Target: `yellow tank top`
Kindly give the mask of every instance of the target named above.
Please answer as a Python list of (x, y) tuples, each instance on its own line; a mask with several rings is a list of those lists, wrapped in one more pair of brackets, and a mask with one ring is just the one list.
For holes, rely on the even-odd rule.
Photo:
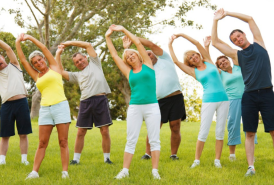
[(36, 83), (37, 88), (38, 88), (41, 93), (42, 97), (41, 98), (41, 103), (39, 103), (43, 106), (47, 106), (54, 105), (61, 102), (66, 100), (66, 97), (65, 97), (62, 79), (62, 75), (50, 69), (49, 70), (46, 74), (39, 78), (39, 74)]

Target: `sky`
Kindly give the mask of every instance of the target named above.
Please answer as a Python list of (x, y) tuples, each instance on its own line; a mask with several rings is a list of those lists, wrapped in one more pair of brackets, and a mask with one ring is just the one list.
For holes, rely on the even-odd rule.
[[(274, 28), (271, 26), (274, 15), (273, 6), (274, 8), (274, 0), (268, 0), (211, 0), (210, 3), (217, 5), (218, 8), (223, 8), (227, 11), (243, 13), (252, 16), (259, 28), (263, 37), (267, 49), (269, 54), (272, 66), (274, 61), (274, 46), (272, 43), (274, 40)], [(202, 43), (204, 37), (211, 34), (211, 29), (213, 20), (214, 12), (215, 11), (203, 8), (196, 8), (187, 14), (187, 18), (203, 25), (203, 30), (198, 30), (194, 28), (186, 27), (184, 28), (168, 26), (163, 27), (159, 26), (153, 27), (160, 32), (156, 34), (148, 34), (145, 36), (155, 43), (156, 43), (169, 53), (168, 48), (168, 40), (171, 35), (175, 33), (184, 33), (192, 37)], [(226, 17), (218, 23), (218, 37), (227, 43), (232, 47), (236, 49), (240, 49), (235, 46), (230, 42), (229, 37), (230, 32), (234, 29), (242, 29), (246, 34), (248, 39), (252, 44), (253, 40), (253, 37), (248, 26), (248, 24), (235, 18), (230, 17)], [(14, 17), (6, 12), (0, 12), (1, 21), (0, 22), (0, 30), (2, 31), (11, 32), (15, 37), (26, 30), (20, 28), (14, 22)], [(187, 50), (196, 50), (196, 47), (186, 40), (182, 38), (179, 38), (174, 41), (173, 46), (175, 53), (180, 61), (183, 62), (183, 53)], [(173, 15), (174, 9), (168, 8), (163, 12), (158, 12), (153, 20), (156, 22), (165, 18)], [(19, 6), (14, 1), (0, 0), (1, 5), (0, 9), (18, 8)], [(35, 24), (34, 20), (30, 21), (26, 17), (31, 15), (27, 6), (24, 4), (20, 6), (23, 10), (23, 14), (26, 19), (25, 20), (27, 24)], [(215, 61), (218, 56), (222, 55), (218, 50), (211, 46), (210, 48), (210, 52), (212, 60)], [(181, 81), (188, 79), (184, 73), (180, 69), (176, 67), (178, 75)], [(177, 2), (182, 2), (182, 0), (177, 0)], [(272, 68), (272, 74), (274, 69)], [(199, 93), (202, 93), (201, 89)]]

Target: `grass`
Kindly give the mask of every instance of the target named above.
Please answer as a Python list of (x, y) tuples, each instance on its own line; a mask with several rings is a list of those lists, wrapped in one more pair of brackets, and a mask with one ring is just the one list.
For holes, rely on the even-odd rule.
[[(94, 129), (88, 132), (85, 139), (85, 146), (82, 153), (80, 165), (74, 166), (69, 166), (69, 171), (70, 179), (64, 180), (61, 177), (61, 161), (56, 128), (54, 128), (45, 157), (39, 172), (40, 178), (26, 181), (24, 180), (29, 172), (31, 172), (35, 153), (38, 143), (38, 126), (37, 121), (33, 121), (33, 134), (29, 134), (29, 152), (28, 159), (31, 165), (25, 166), (20, 163), (21, 159), (19, 147), (19, 136), (11, 137), (9, 149), (6, 160), (7, 164), (0, 167), (0, 185), (23, 184), (107, 184), (238, 184), (273, 184), (273, 159), (274, 155), (272, 141), (270, 135), (263, 132), (263, 125), (259, 124), (258, 135), (258, 144), (255, 151), (256, 161), (255, 165), (256, 171), (256, 175), (248, 178), (244, 177), (247, 167), (244, 146), (244, 135), (242, 132), (242, 144), (237, 147), (236, 151), (237, 161), (231, 162), (228, 160), (229, 152), (227, 145), (227, 131), (224, 143), (225, 143), (221, 159), (222, 169), (216, 169), (213, 164), (215, 153), (215, 123), (213, 123), (201, 158), (201, 166), (193, 170), (189, 168), (194, 159), (196, 142), (199, 129), (200, 123), (190, 123), (182, 122), (181, 130), (182, 140), (178, 154), (180, 161), (172, 161), (169, 159), (170, 153), (170, 132), (168, 124), (164, 125), (161, 130), (161, 151), (159, 167), (159, 172), (162, 179), (159, 181), (151, 179), (151, 161), (145, 161), (139, 160), (145, 151), (146, 128), (143, 124), (130, 169), (130, 177), (122, 180), (116, 180), (113, 178), (122, 168), (123, 156), (126, 140), (126, 121), (114, 121), (114, 125), (110, 127), (111, 141), (111, 159), (114, 163), (113, 165), (103, 164), (103, 157), (101, 145), (101, 137), (99, 129)], [(70, 127), (69, 139), (70, 159), (74, 158), (73, 157), (74, 144), (77, 131), (74, 121)]]

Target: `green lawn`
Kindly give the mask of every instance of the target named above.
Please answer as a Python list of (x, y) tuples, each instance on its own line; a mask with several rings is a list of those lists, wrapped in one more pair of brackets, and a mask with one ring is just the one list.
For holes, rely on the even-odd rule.
[[(101, 146), (101, 136), (99, 130), (95, 128), (87, 133), (85, 141), (85, 146), (81, 158), (81, 164), (77, 166), (69, 166), (69, 171), (70, 179), (64, 180), (61, 177), (61, 162), (56, 129), (53, 130), (45, 158), (42, 164), (39, 172), (40, 178), (26, 181), (24, 180), (32, 168), (34, 156), (38, 143), (38, 126), (36, 121), (33, 121), (33, 134), (29, 134), (29, 152), (28, 159), (31, 165), (25, 166), (20, 163), (21, 159), (19, 147), (19, 141), (18, 136), (10, 138), (10, 145), (6, 160), (7, 164), (0, 167), (0, 184), (94, 184), (238, 184), (273, 184), (273, 179), (274, 163), (273, 159), (274, 155), (272, 141), (270, 135), (263, 132), (263, 125), (259, 125), (258, 136), (258, 144), (255, 151), (256, 161), (255, 165), (256, 171), (256, 175), (245, 179), (244, 175), (247, 169), (247, 164), (245, 155), (244, 144), (238, 146), (236, 151), (237, 161), (231, 163), (228, 159), (229, 153), (228, 147), (225, 144), (221, 161), (223, 169), (216, 169), (213, 164), (215, 153), (215, 124), (212, 125), (201, 159), (201, 166), (193, 170), (189, 168), (194, 159), (195, 147), (200, 124), (198, 123), (188, 123), (182, 122), (181, 132), (182, 136), (182, 140), (178, 154), (180, 161), (172, 161), (169, 159), (170, 153), (170, 130), (167, 124), (162, 127), (161, 132), (161, 151), (159, 167), (159, 172), (162, 179), (159, 181), (152, 179), (151, 172), (151, 162), (139, 160), (145, 151), (146, 128), (144, 123), (142, 128), (130, 169), (130, 177), (122, 180), (115, 180), (114, 177), (122, 169), (123, 157), (123, 153), (126, 141), (126, 122), (122, 121), (114, 121), (114, 125), (110, 127), (111, 141), (112, 139), (111, 159), (114, 163), (113, 165), (103, 164), (103, 156)], [(75, 139), (77, 131), (74, 121), (70, 128), (69, 140), (70, 158), (72, 160)], [(242, 142), (244, 143), (244, 134), (242, 134)], [(224, 142), (227, 143), (227, 132)]]

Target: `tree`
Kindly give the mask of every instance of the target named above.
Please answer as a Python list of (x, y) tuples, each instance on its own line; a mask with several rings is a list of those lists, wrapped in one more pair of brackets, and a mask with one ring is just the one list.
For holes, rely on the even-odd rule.
[[(112, 106), (113, 112), (120, 114), (120, 110), (124, 111), (129, 102), (130, 96), (130, 92), (128, 83), (125, 77), (120, 73), (109, 54), (105, 45), (104, 34), (109, 26), (113, 23), (123, 25), (134, 34), (141, 36), (148, 32), (152, 31), (151, 26), (153, 26), (151, 19), (155, 15), (157, 10), (162, 10), (166, 7), (178, 7), (177, 12), (171, 19), (162, 21), (154, 24), (161, 24), (176, 25), (175, 19), (179, 20), (182, 26), (194, 25), (193, 21), (187, 20), (186, 13), (195, 7), (200, 6), (212, 9), (216, 9), (216, 7), (211, 5), (207, 0), (195, 0), (187, 2), (183, 1), (179, 7), (177, 1), (169, 0), (107, 0), (23, 0), (17, 0), (23, 3), (27, 4), (37, 25), (25, 25), (23, 16), (20, 10), (9, 9), (9, 12), (15, 14), (15, 21), (19, 26), (28, 28), (30, 34), (34, 35), (48, 47), (54, 55), (58, 44), (67, 40), (77, 39), (91, 42), (95, 49), (100, 50), (100, 56), (103, 62), (103, 68), (105, 72), (107, 80), (113, 93), (109, 96)], [(65, 82), (66, 94), (74, 93)], [(118, 45), (121, 35), (119, 33), (113, 36)], [(66, 70), (74, 69), (69, 61), (66, 66)], [(72, 113), (74, 112), (75, 104), (69, 100)], [(39, 107), (39, 104), (36, 100), (31, 103), (38, 105), (34, 107)], [(117, 45), (119, 52), (123, 49)], [(113, 119), (119, 116), (119, 115), (114, 115)], [(31, 109), (31, 112), (36, 111)], [(120, 93), (122, 93), (123, 99)]]

